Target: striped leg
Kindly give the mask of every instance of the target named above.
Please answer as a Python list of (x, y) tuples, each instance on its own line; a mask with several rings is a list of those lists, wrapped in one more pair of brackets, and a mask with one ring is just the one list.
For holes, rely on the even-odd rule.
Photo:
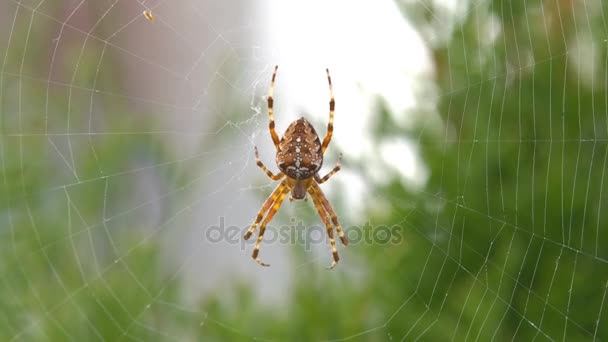
[(327, 133), (323, 141), (322, 149), (323, 154), (330, 143), (333, 132), (333, 127), (334, 115), (335, 105), (334, 94), (330, 74), (328, 69), (326, 69), (330, 92), (330, 96), (329, 109), (330, 109), (328, 126)]
[(339, 261), (339, 257), (335, 242), (333, 228), (328, 217), (323, 205), (319, 199), (318, 193), (311, 189), (311, 196), (316, 209), (319, 215), (324, 223), (326, 227), (328, 236), (329, 236), (332, 253), (333, 258), (332, 263), (327, 269), (332, 269), (336, 266)]
[(330, 177), (334, 175), (336, 173), (341, 169), (341, 165), (342, 155), (341, 153), (338, 158), (338, 161), (336, 165), (328, 174), (321, 178), (316, 173), (314, 177), (317, 182), (317, 183), (321, 184), (325, 182), (330, 179)]
[(267, 176), (273, 180), (278, 180), (280, 179), (285, 175), (281, 172), (277, 173), (276, 175), (271, 172), (263, 163), (260, 159), (257, 147), (254, 147), (256, 162), (257, 165), (265, 172)]
[(262, 262), (258, 257), (259, 251), (265, 230), (268, 223), (274, 216), (280, 207), (289, 189), (290, 188), (286, 187), (279, 193), (277, 200), (274, 203), (267, 215), (260, 226), (260, 228), (254, 249), (252, 254), (252, 258), (259, 264), (262, 266), (270, 266), (270, 265)]
[(319, 186), (314, 182), (312, 182), (311, 185), (314, 189), (314, 190), (317, 195), (323, 206), (330, 216), (333, 223), (339, 235), (341, 241), (344, 246), (348, 246), (348, 242), (336, 215), (331, 205), (327, 199)]
[(274, 85), (278, 67), (276, 64), (274, 71), (271, 82), (267, 99), (268, 106), (269, 122), (269, 129), (274, 145), (278, 150), (280, 140), (275, 130), (275, 126), (273, 110), (273, 99)]
[(262, 219), (264, 215), (270, 208), (282, 192), (283, 193), (287, 186), (286, 185), (287, 181), (285, 180), (279, 184), (267, 199), (259, 211), (255, 220), (252, 224), (250, 228), (244, 236), (244, 240), (248, 240), (255, 230)]

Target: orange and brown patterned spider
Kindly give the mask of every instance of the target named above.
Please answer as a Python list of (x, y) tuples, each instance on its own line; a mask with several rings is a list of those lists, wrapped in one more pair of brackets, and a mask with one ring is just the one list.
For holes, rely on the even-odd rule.
[(329, 269), (333, 269), (339, 260), (338, 254), (335, 244), (333, 226), (337, 231), (342, 243), (346, 246), (348, 242), (332, 207), (319, 186), (340, 170), (341, 154), (336, 165), (324, 178), (318, 175), (323, 162), (323, 155), (330, 142), (332, 136), (335, 104), (332, 85), (329, 70), (326, 69), (330, 92), (328, 129), (322, 143), (312, 125), (304, 118), (297, 119), (289, 125), (284, 135), (280, 140), (276, 132), (273, 111), (273, 98), (274, 84), (278, 67), (275, 65), (268, 96), (269, 131), (277, 152), (276, 160), (280, 173), (274, 174), (261, 162), (256, 146), (255, 150), (256, 164), (273, 180), (279, 180), (285, 177), (264, 203), (251, 227), (244, 236), (245, 240), (249, 239), (260, 223), (260, 228), (252, 256), (257, 263), (263, 266), (270, 266), (261, 261), (258, 257), (260, 247), (266, 227), (280, 207), (287, 193), (291, 191), (290, 200), (306, 199), (306, 194), (310, 195), (319, 215), (326, 226), (333, 256), (333, 260)]

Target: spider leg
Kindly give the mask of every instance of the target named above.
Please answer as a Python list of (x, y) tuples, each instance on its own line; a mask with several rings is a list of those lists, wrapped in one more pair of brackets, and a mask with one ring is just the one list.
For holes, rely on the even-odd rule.
[(284, 190), (287, 186), (286, 180), (285, 180), (279, 184), (267, 199), (259, 211), (255, 220), (249, 229), (244, 236), (244, 239), (247, 240), (249, 239), (261, 221), (265, 213), (269, 210), (272, 205)]
[(266, 267), (271, 265), (262, 262), (258, 257), (259, 251), (263, 238), (267, 223), (272, 219), (280, 207), (286, 195), (289, 190), (289, 187), (284, 187), (279, 194), (278, 197), (271, 208), (260, 226), (260, 228), (254, 249), (252, 254), (252, 258), (259, 264)]
[(280, 140), (275, 130), (275, 126), (273, 110), (273, 99), (274, 85), (278, 67), (276, 64), (274, 70), (268, 95), (267, 99), (269, 119), (269, 129), (271, 137), (276, 148), (278, 149)]
[(310, 188), (310, 193), (315, 207), (319, 215), (324, 223), (326, 227), (328, 236), (329, 236), (332, 253), (333, 258), (332, 263), (327, 269), (332, 269), (336, 266), (339, 261), (339, 257), (335, 242), (333, 228), (321, 201), (320, 201), (318, 193), (316, 193), (314, 188)]
[(325, 182), (330, 179), (330, 177), (334, 175), (336, 173), (341, 169), (341, 165), (342, 155), (341, 153), (338, 158), (338, 161), (336, 165), (328, 174), (321, 178), (316, 173), (314, 177), (317, 182), (317, 183), (321, 184)]
[(336, 214), (331, 205), (325, 196), (318, 184), (314, 182), (312, 182), (310, 187), (314, 188), (315, 193), (318, 195), (319, 199), (328, 213), (339, 235), (341, 241), (344, 246), (348, 246), (348, 241), (345, 235), (339, 222)]
[(335, 105), (334, 94), (330, 74), (328, 69), (326, 69), (327, 77), (329, 85), (330, 95), (329, 108), (330, 110), (328, 127), (326, 136), (324, 138), (322, 146), (322, 152), (324, 153), (330, 142), (332, 137)]
[(276, 173), (278, 174), (273, 174), (263, 163), (260, 159), (257, 147), (254, 147), (256, 162), (257, 165), (265, 172), (267, 176), (273, 180), (277, 180), (281, 179), (284, 175), (282, 172)]

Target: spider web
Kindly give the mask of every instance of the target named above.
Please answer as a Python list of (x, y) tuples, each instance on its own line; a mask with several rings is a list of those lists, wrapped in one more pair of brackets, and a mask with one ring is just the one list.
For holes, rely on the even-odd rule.
[[(4, 339), (182, 340), (203, 337), (283, 340), (287, 330), (296, 338), (317, 321), (313, 314), (304, 317), (286, 306), (299, 305), (330, 319), (338, 327), (311, 335), (310, 339), (356, 340), (485, 339), (605, 340), (608, 263), (604, 181), (608, 147), (608, 69), (606, 7), (598, 1), (491, 2), (417, 1), (364, 3), (358, 2), (304, 5), (158, 1), (64, 2), (7, 0), (1, 4), (0, 163), (2, 170), (2, 312), (0, 334)], [(280, 64), (275, 91), (275, 115), (279, 133), (300, 114), (310, 118), (321, 135), (325, 132), (329, 94), (323, 68), (331, 69), (336, 95), (335, 134), (323, 167), (329, 171), (341, 151), (345, 157), (342, 170), (323, 186), (345, 226), (401, 226), (403, 241), (381, 246), (358, 244), (340, 249), (341, 263), (332, 273), (323, 271), (331, 256), (326, 242), (313, 246), (312, 252), (277, 242), (263, 244), (260, 256), (273, 267), (261, 269), (250, 260), (251, 244), (211, 242), (206, 234), (216, 224), (246, 228), (275, 183), (267, 180), (254, 163), (253, 145), (259, 146), (262, 160), (273, 170), (273, 147), (268, 135), (265, 96), (274, 64)], [(320, 224), (309, 203), (287, 201), (273, 222), (274, 228), (301, 220)], [(258, 307), (271, 307), (288, 327), (279, 330), (263, 329)], [(302, 288), (310, 288), (319, 298), (298, 297)], [(356, 311), (342, 303), (355, 301), (366, 307)], [(141, 15), (150, 9), (154, 22)]]

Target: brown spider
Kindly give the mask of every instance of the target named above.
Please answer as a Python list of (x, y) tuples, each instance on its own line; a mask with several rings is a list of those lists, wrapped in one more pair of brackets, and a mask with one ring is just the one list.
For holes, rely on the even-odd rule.
[[(319, 186), (340, 170), (341, 164), (341, 153), (338, 159), (337, 165), (324, 177), (319, 177), (318, 173), (323, 162), (323, 155), (330, 142), (332, 136), (335, 104), (333, 90), (329, 70), (326, 69), (331, 98), (329, 104), (329, 120), (327, 133), (322, 144), (313, 126), (304, 118), (297, 119), (289, 125), (284, 135), (280, 140), (276, 132), (273, 111), (273, 98), (274, 84), (278, 67), (275, 65), (268, 96), (269, 131), (277, 152), (276, 159), (280, 172), (274, 175), (262, 162), (259, 158), (257, 147), (254, 148), (257, 165), (273, 180), (279, 180), (286, 177), (275, 189), (264, 203), (251, 227), (244, 236), (245, 240), (249, 239), (260, 223), (260, 228), (252, 256), (257, 263), (263, 266), (269, 266), (258, 258), (259, 250), (266, 227), (280, 207), (287, 193), (291, 191), (290, 200), (306, 199), (306, 194), (310, 195), (319, 215), (326, 226), (333, 256), (333, 260), (329, 269), (335, 267), (339, 259), (335, 243), (332, 222), (335, 227), (342, 243), (346, 246), (348, 242), (332, 207)], [(267, 213), (263, 221), (264, 213)]]

